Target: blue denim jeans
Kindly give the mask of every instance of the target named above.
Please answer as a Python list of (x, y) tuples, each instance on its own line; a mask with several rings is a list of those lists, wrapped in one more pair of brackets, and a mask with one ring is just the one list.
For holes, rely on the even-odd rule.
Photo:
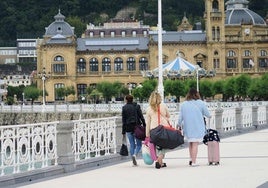
[(142, 141), (136, 138), (135, 137), (133, 133), (131, 132), (126, 132), (126, 134), (128, 138), (130, 145), (130, 152), (131, 156), (136, 155), (140, 152), (142, 145)]

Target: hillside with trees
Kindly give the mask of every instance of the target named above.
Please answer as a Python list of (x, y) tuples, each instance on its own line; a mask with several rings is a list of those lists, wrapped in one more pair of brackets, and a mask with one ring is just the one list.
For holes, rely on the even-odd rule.
[[(0, 0), (0, 46), (10, 46), (14, 45), (17, 38), (34, 38), (41, 37), (45, 33), (45, 29), (50, 23), (54, 21), (54, 17), (60, 8), (62, 14), (66, 16), (66, 21), (75, 27), (75, 33), (79, 38), (85, 29), (87, 24), (91, 23), (95, 25), (99, 25), (116, 17), (119, 10), (128, 7), (134, 7), (136, 10), (135, 14), (128, 15), (128, 19), (133, 19), (141, 21), (146, 25), (155, 26), (157, 25), (157, 4), (158, 0), (75, 0), (22, 0)], [(175, 30), (182, 18), (185, 13), (192, 24), (203, 19), (204, 7), (204, 0), (162, 0), (163, 20), (163, 28), (166, 30)], [(249, 8), (265, 18), (268, 10), (268, 1), (256, 0), (250, 0)]]

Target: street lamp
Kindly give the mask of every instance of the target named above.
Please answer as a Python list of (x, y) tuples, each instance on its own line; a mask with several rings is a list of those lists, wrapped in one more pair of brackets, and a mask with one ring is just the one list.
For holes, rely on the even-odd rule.
[(41, 80), (42, 80), (43, 88), (43, 105), (45, 105), (45, 82), (48, 78), (49, 80), (50, 74), (50, 72), (46, 73), (45, 68), (44, 66), (43, 69), (41, 73), (39, 71), (38, 75)]

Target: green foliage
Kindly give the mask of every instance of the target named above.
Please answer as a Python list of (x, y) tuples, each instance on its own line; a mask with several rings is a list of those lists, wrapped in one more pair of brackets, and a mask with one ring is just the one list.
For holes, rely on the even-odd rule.
[(233, 77), (229, 78), (228, 78), (226, 82), (225, 81), (223, 89), (224, 93), (224, 100), (229, 100), (227, 99), (232, 98), (232, 102), (234, 100), (235, 92), (235, 78)]
[(28, 86), (24, 88), (24, 91), (25, 99), (27, 99), (31, 100), (32, 105), (34, 101), (38, 99), (41, 93), (41, 92), (42, 91), (37, 88), (33, 86)]
[[(113, 1), (109, 0), (67, 0), (63, 1), (45, 0), (47, 1), (33, 0), (24, 1), (18, 0), (1, 0), (0, 3), (0, 40), (16, 40), (16, 38), (33, 38), (41, 37), (45, 32), (45, 28), (54, 21), (53, 17), (57, 14), (59, 8), (61, 9), (61, 13), (66, 17), (66, 21), (70, 22), (71, 26), (75, 27), (75, 35), (80, 36), (87, 23), (91, 23), (98, 25), (112, 18), (114, 18), (118, 11), (125, 7), (134, 6), (137, 8), (135, 19), (142, 20), (146, 24), (152, 26), (156, 26), (158, 21), (157, 19), (158, 11), (158, 0), (117, 0)], [(184, 12), (193, 25), (197, 21), (203, 22), (204, 1), (196, 0), (162, 0), (162, 12), (163, 26), (164, 30), (176, 30), (177, 26), (175, 24), (183, 18)], [(249, 8), (261, 15), (264, 19), (267, 13), (268, 1), (250, 0)], [(102, 17), (101, 14), (105, 14), (109, 17), (107, 18)]]
[(164, 82), (165, 96), (169, 95), (174, 96), (176, 96), (178, 103), (180, 100), (180, 96), (184, 96), (185, 94), (185, 89), (183, 81), (179, 80), (167, 80)]
[(202, 80), (200, 83), (200, 92), (201, 96), (206, 98), (207, 97), (212, 97), (213, 95), (213, 83), (209, 80), (205, 79), (207, 80)]
[(245, 74), (242, 74), (236, 78), (235, 82), (235, 86), (236, 94), (239, 96), (237, 97), (242, 97), (244, 100), (246, 96), (247, 98), (248, 93), (248, 89), (250, 85), (251, 80), (250, 76)]

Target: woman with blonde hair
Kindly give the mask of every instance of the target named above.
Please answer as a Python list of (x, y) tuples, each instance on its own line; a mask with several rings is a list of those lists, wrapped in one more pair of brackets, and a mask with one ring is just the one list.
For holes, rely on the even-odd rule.
[[(167, 125), (169, 120), (170, 116), (167, 106), (163, 103), (162, 104), (162, 99), (161, 95), (157, 92), (156, 93), (155, 91), (151, 93), (149, 100), (149, 106), (146, 111), (146, 137), (149, 138), (150, 136), (150, 130), (156, 128), (159, 124), (166, 125)], [(165, 167), (166, 167), (166, 163), (163, 163), (163, 160), (165, 156), (166, 150), (158, 147), (156, 145), (156, 152), (158, 157), (155, 163), (155, 168), (159, 169)], [(160, 122), (158, 122), (158, 112), (160, 112)]]

